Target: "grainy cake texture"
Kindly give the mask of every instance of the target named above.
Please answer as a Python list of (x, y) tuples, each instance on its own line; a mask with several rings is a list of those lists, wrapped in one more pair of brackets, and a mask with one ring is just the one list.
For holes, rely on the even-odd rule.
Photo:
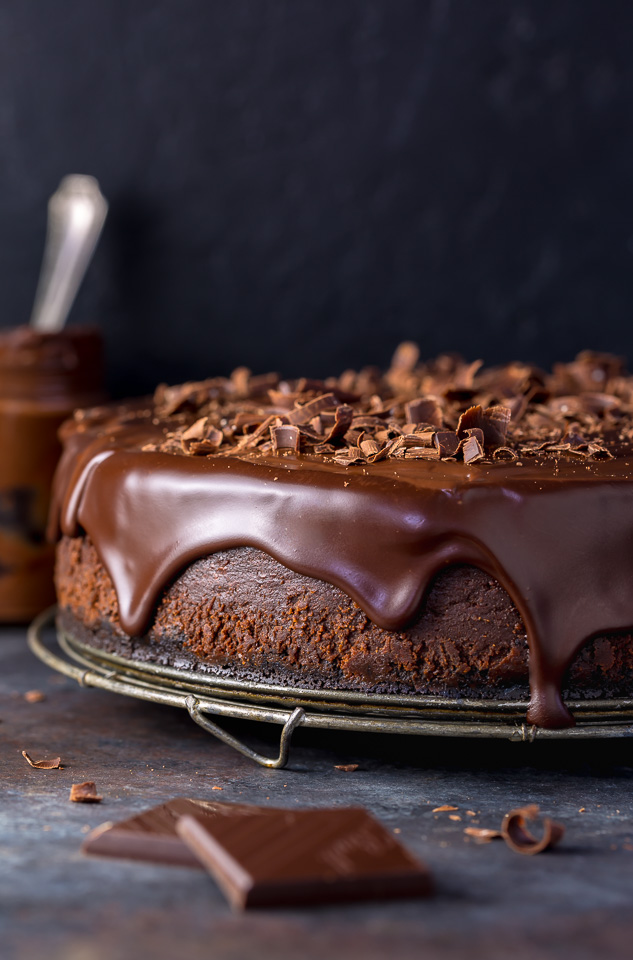
[[(111, 581), (88, 537), (63, 538), (58, 547), (57, 578), (61, 624), (77, 638), (108, 652), (185, 669), (206, 670), (235, 677), (316, 688), (333, 688), (391, 693), (417, 692), (429, 695), (508, 698), (528, 697), (528, 651), (524, 627), (511, 599), (493, 578), (474, 567), (461, 565), (445, 570), (434, 579), (417, 620), (405, 631), (387, 631), (373, 623), (345, 593), (330, 584), (294, 573), (262, 552), (249, 548), (228, 549), (192, 563), (162, 595), (152, 627), (144, 637), (130, 638), (119, 623), (117, 600)], [(633, 664), (633, 638), (627, 634), (594, 638), (585, 645), (570, 669), (565, 693), (568, 697), (627, 696)]]

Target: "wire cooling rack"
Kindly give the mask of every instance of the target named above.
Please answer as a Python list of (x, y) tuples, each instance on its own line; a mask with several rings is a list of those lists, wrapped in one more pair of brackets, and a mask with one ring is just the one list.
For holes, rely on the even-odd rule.
[[(315, 690), (246, 681), (124, 658), (86, 645), (58, 627), (54, 635), (55, 606), (41, 613), (28, 628), (28, 644), (33, 653), (48, 666), (87, 687), (95, 687), (127, 696), (186, 709), (193, 720), (208, 732), (263, 766), (279, 769), (287, 764), (292, 734), (299, 727), (408, 735), (504, 738), (516, 741), (633, 736), (633, 699), (568, 701), (577, 725), (563, 730), (542, 729), (526, 723), (527, 702), (515, 701), (456, 699), (415, 695), (374, 694), (335, 690)], [(209, 718), (228, 717), (281, 725), (279, 756), (272, 758), (260, 755)]]

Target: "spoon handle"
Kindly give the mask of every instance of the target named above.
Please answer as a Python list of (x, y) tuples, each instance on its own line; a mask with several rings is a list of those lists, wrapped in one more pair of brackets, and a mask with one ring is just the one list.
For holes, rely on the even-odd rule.
[(90, 176), (78, 175), (69, 175), (62, 180), (58, 189), (49, 199), (47, 236), (44, 257), (30, 323), (32, 327), (41, 332), (59, 332), (63, 327), (95, 248), (108, 211), (108, 205), (100, 190), (97, 180)]

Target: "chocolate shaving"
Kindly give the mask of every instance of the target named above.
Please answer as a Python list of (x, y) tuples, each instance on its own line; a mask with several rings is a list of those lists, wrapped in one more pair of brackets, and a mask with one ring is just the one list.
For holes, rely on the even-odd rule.
[(328, 393), (309, 401), (288, 413), (288, 419), (291, 424), (297, 425), (307, 423), (315, 416), (337, 405), (336, 399), (333, 393)]
[(482, 445), (493, 449), (498, 446), (504, 445), (510, 418), (510, 411), (507, 407), (499, 405), (491, 406), (484, 410), (481, 405), (477, 404), (468, 408), (459, 418), (456, 432), (460, 439), (472, 435), (471, 431), (475, 429), (480, 430), (482, 435), (480, 439)]
[(202, 440), (205, 436), (205, 428), (207, 420), (207, 417), (202, 417), (197, 420), (187, 429), (182, 433), (181, 438), (183, 441), (194, 440)]
[(23, 749), (22, 755), (30, 766), (34, 768), (48, 770), (57, 769), (61, 769), (61, 759), (60, 757), (50, 760), (43, 759), (39, 760), (33, 760), (27, 752)]
[(272, 451), (275, 455), (281, 450), (297, 452), (299, 450), (300, 438), (300, 433), (298, 428), (293, 425), (279, 425), (270, 427), (270, 433), (272, 441)]
[(447, 458), (454, 457), (459, 449), (460, 445), (460, 440), (455, 431), (438, 431), (435, 435), (434, 442), (442, 459)]
[(341, 764), (339, 765), (335, 765), (335, 769), (344, 772), (354, 772), (358, 770), (359, 764)]
[(424, 447), (417, 446), (415, 447), (406, 447), (406, 457), (412, 459), (419, 459), (436, 460), (440, 459), (440, 453), (438, 449), (424, 446)]
[(369, 457), (378, 453), (380, 448), (379, 447), (375, 440), (369, 439), (361, 441), (360, 446), (361, 452), (365, 457)]
[(514, 460), (518, 459), (518, 454), (512, 449), (508, 447), (498, 447), (493, 453), (493, 460)]
[(236, 446), (237, 450), (255, 448), (260, 440), (269, 434), (269, 430), (276, 425), (282, 425), (283, 422), (281, 418), (275, 415), (270, 415), (264, 419), (252, 433), (246, 435), (238, 440)]
[(101, 802), (103, 798), (97, 794), (95, 782), (87, 781), (79, 784), (72, 784), (69, 797), (70, 801), (74, 802), (91, 803)]
[(354, 413), (353, 408), (347, 405), (341, 405), (336, 408), (335, 415), (335, 422), (323, 439), (326, 443), (343, 436), (351, 425)]
[[(189, 456), (268, 456), (285, 449), (304, 455), (331, 458), (346, 465), (373, 463), (394, 458), (464, 460), (467, 464), (518, 459), (524, 456), (559, 459), (598, 460), (620, 455), (633, 445), (633, 431), (626, 425), (633, 414), (633, 380), (625, 376), (620, 359), (592, 353), (580, 354), (572, 364), (558, 365), (550, 376), (529, 365), (514, 363), (494, 369), (481, 369), (481, 362), (466, 363), (457, 355), (445, 355), (423, 363), (414, 344), (403, 344), (396, 352), (390, 368), (383, 377), (376, 368), (345, 372), (339, 377), (280, 382), (276, 373), (255, 377), (241, 367), (229, 378), (215, 378), (173, 387), (158, 386), (152, 408), (142, 413), (158, 427), (156, 439), (145, 443), (142, 449)], [(82, 414), (84, 428), (103, 419), (103, 410), (96, 409)], [(279, 434), (282, 443), (274, 443), (270, 427), (297, 426), (300, 437), (288, 430)]]
[(505, 442), (507, 432), (511, 417), (510, 409), (504, 405), (494, 405), (487, 407), (484, 411), (484, 426), (483, 424), (484, 440), (486, 445), (492, 447), (502, 446)]
[(392, 359), (391, 372), (400, 372), (411, 373), (415, 368), (419, 358), (419, 347), (414, 342), (404, 342), (397, 347)]
[(539, 806), (531, 804), (511, 811), (505, 815), (501, 828), (503, 838), (508, 846), (517, 853), (525, 855), (534, 855), (553, 847), (561, 840), (565, 832), (565, 826), (545, 816), (542, 821), (542, 836), (538, 838), (527, 828), (527, 821), (534, 821), (539, 819)]
[(438, 398), (432, 396), (419, 398), (405, 403), (404, 407), (406, 416), (409, 422), (420, 423), (427, 423), (438, 427), (442, 427), (444, 422), (442, 412)]
[[(472, 463), (484, 458), (484, 450), (482, 442), (478, 435), (475, 435), (475, 431), (467, 431), (473, 434), (462, 442), (462, 450), (463, 458), (465, 463)], [(478, 430), (478, 434), (483, 433)]]

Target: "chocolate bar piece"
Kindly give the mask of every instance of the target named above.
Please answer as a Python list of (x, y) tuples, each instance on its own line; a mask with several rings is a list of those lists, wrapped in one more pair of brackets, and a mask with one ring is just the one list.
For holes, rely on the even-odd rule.
[(201, 863), (176, 833), (176, 824), (180, 816), (193, 815), (202, 823), (219, 818), (237, 817), (255, 812), (264, 815), (268, 808), (184, 798), (176, 798), (123, 821), (98, 827), (89, 834), (81, 848), (84, 853), (110, 857), (116, 857), (171, 865), (201, 868)]
[(384, 827), (362, 808), (335, 808), (331, 809), (262, 811), (225, 818), (201, 818), (196, 814), (183, 815), (176, 826), (179, 835), (212, 874), (232, 904), (238, 908), (281, 906), (357, 900), (428, 896), (433, 889), (428, 869), (411, 855)]

